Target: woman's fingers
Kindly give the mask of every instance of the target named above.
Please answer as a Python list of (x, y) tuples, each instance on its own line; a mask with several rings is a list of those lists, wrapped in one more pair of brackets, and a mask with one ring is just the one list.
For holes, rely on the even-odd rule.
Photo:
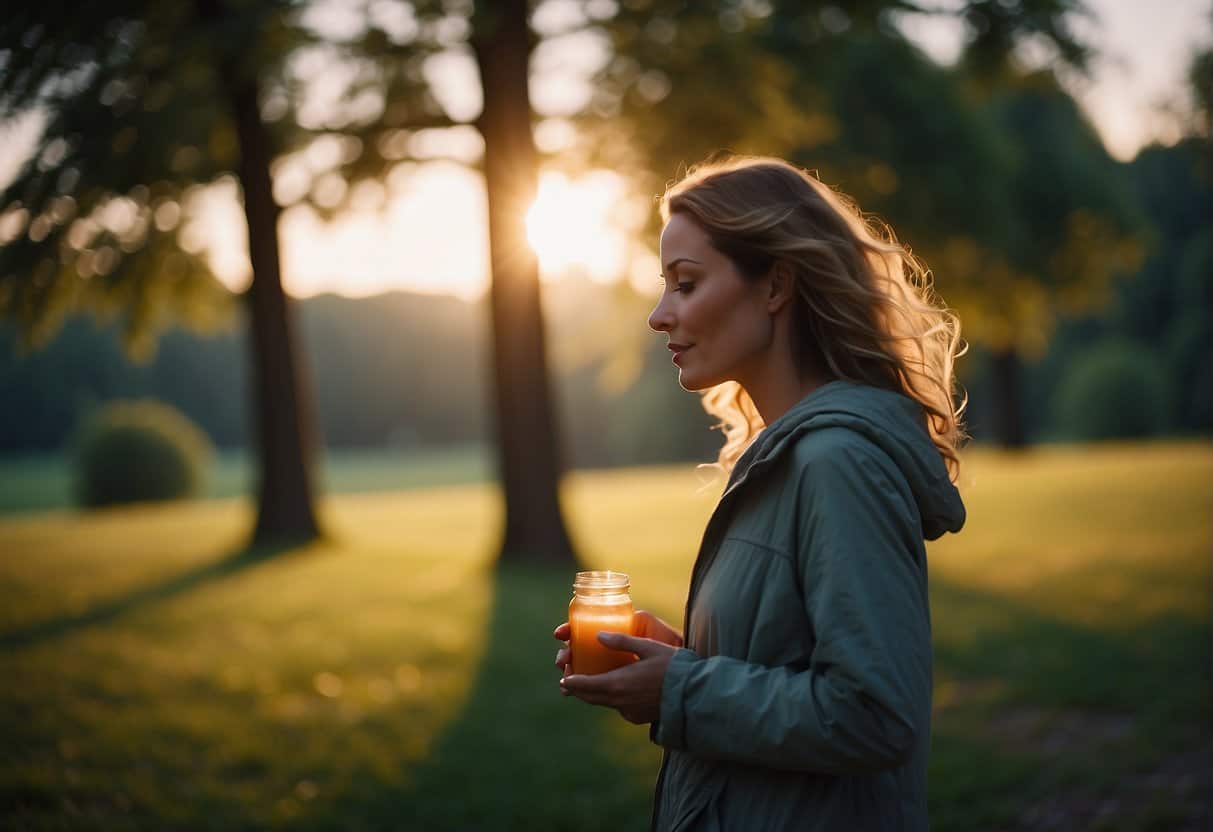
[[(562, 677), (567, 675), (571, 658), (571, 652), (568, 643), (571, 633), (570, 627), (568, 622), (564, 622), (553, 630), (553, 637), (559, 641), (563, 642), (563, 646), (557, 650), (554, 663), (556, 667), (560, 670)], [(562, 695), (568, 696), (570, 694), (562, 687)]]
[(570, 627), (568, 622), (564, 622), (553, 630), (553, 637), (559, 641), (563, 642), (563, 646), (557, 650), (554, 665), (561, 669), (562, 675), (566, 672), (570, 659), (571, 654), (568, 643), (571, 633)]
[(636, 610), (633, 617), (632, 633), (638, 636), (653, 638), (657, 637), (656, 617), (644, 610)]
[(655, 639), (632, 636), (615, 632), (603, 631), (598, 634), (599, 642), (610, 649), (634, 653), (642, 659), (657, 655), (661, 655), (671, 650), (672, 645)]
[(664, 621), (648, 611), (640, 610), (635, 613), (633, 628), (634, 635), (659, 641), (680, 648), (684, 642), (680, 633)]
[(586, 674), (565, 676), (561, 681), (562, 692), (566, 695), (571, 695), (589, 704), (602, 705), (612, 705), (613, 699), (614, 687), (606, 677), (610, 674), (587, 675)]

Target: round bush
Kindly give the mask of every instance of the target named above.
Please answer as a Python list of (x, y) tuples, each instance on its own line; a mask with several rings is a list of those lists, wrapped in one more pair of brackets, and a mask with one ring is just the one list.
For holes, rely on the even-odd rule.
[(1056, 425), (1063, 434), (1070, 437), (1089, 440), (1146, 437), (1159, 434), (1166, 429), (1171, 405), (1166, 369), (1148, 348), (1118, 339), (1095, 344), (1076, 358), (1065, 374), (1055, 399)]
[(75, 442), (75, 490), (78, 503), (88, 507), (135, 502), (168, 500), (197, 495), (201, 492), (213, 453), (213, 448), (206, 434), (175, 408), (156, 401), (114, 401), (103, 406), (88, 418), (78, 433)]

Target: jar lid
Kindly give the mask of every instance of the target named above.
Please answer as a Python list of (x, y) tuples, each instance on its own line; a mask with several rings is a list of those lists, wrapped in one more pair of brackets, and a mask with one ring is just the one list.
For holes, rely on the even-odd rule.
[(630, 578), (628, 574), (616, 571), (602, 570), (598, 571), (585, 571), (576, 573), (573, 586), (575, 590), (580, 589), (598, 589), (627, 590), (630, 585)]

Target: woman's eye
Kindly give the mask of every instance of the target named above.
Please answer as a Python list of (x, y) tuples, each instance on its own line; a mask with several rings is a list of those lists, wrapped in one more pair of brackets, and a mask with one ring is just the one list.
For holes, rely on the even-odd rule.
[(672, 291), (684, 293), (688, 293), (693, 289), (694, 285), (691, 281), (679, 281), (672, 290)]

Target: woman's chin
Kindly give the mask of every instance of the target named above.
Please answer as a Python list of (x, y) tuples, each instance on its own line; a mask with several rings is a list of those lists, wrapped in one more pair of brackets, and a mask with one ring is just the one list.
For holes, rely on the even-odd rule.
[(682, 368), (679, 373), (679, 384), (686, 392), (699, 392), (715, 385), (711, 381), (706, 381), (701, 377)]

